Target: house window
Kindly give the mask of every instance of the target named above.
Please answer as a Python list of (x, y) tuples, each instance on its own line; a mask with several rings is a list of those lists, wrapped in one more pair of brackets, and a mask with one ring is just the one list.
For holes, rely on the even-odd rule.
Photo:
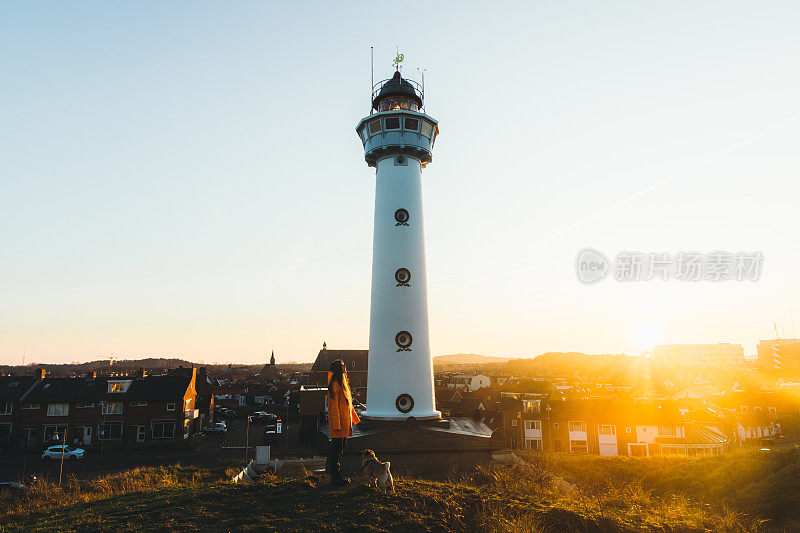
[(130, 381), (108, 381), (108, 393), (125, 393), (130, 385)]
[(93, 403), (85, 402), (83, 403), (78, 403), (76, 404), (76, 408), (92, 408), (96, 405)]
[(645, 457), (649, 455), (648, 451), (647, 444), (643, 443), (629, 443), (628, 446), (629, 455), (632, 457)]
[(69, 403), (55, 403), (53, 404), (48, 404), (47, 416), (67, 416), (69, 412)]
[(554, 422), (553, 424), (552, 422), (552, 428), (555, 429), (559, 429), (559, 424), (558, 422)]
[(588, 453), (588, 448), (587, 441), (581, 440), (570, 440), (570, 449), (571, 453), (579, 453), (584, 454)]
[(0, 442), (10, 442), (11, 434), (11, 424), (0, 424)]
[(22, 409), (39, 409), (39, 404), (27, 403), (23, 404), (22, 405)]
[(378, 120), (374, 120), (370, 122), (369, 121), (369, 125), (370, 135), (375, 134), (381, 132), (381, 122), (378, 118)]
[(145, 439), (146, 427), (145, 425), (137, 425), (136, 428), (137, 442), (144, 442)]
[(632, 428), (630, 427), (626, 427), (625, 430), (625, 432), (629, 434), (632, 433)]
[(129, 404), (133, 407), (142, 407), (147, 406), (147, 402), (145, 401), (137, 401), (135, 402), (131, 402), (131, 404)]
[(775, 416), (777, 415), (777, 411), (776, 407), (768, 407), (768, 411), (770, 415)]
[(105, 402), (102, 407), (102, 415), (111, 415), (122, 414), (123, 410), (123, 406), (122, 402)]
[[(186, 399), (184, 403), (185, 403), (185, 410), (189, 410), (191, 406), (191, 399)], [(263, 397), (262, 399), (262, 404), (263, 402)]]
[(740, 412), (743, 413), (747, 413), (748, 411), (748, 407), (745, 405), (741, 406), (740, 407)]
[(677, 434), (676, 430), (677, 430), (676, 426), (672, 425), (659, 425), (658, 430), (658, 434), (661, 436), (676, 436)]
[(525, 420), (525, 429), (528, 430), (539, 430), (540, 428), (540, 421), (538, 420)]
[(174, 438), (175, 430), (175, 421), (164, 421), (160, 422), (152, 422), (152, 439), (169, 439)]
[(600, 425), (599, 428), (599, 434), (602, 435), (614, 435), (616, 434), (615, 427), (614, 425)]
[(175, 411), (176, 408), (176, 404), (174, 403), (167, 403), (166, 408), (167, 411)]
[(63, 442), (66, 426), (60, 425), (49, 425), (44, 427), (44, 442)]
[(12, 414), (13, 408), (13, 403), (11, 402), (7, 402), (4, 404), (0, 404), (3, 408), (4, 409), (0, 410), (0, 415), (5, 415)]
[(569, 424), (569, 431), (580, 432), (585, 432), (586, 430), (586, 422), (584, 421), (570, 421)]
[(100, 440), (106, 440), (121, 439), (122, 435), (122, 423), (120, 422), (115, 423), (101, 422), (98, 426), (98, 435)]
[(522, 400), (523, 408), (523, 412), (539, 412), (540, 405), (538, 400)]
[(511, 421), (511, 425), (515, 427), (519, 424), (518, 423), (516, 419), (512, 419)]
[(406, 130), (410, 130), (417, 131), (419, 128), (419, 120), (414, 118), (405, 118), (405, 128)]
[(759, 406), (755, 406), (754, 408), (754, 412), (758, 413), (762, 412), (762, 408)]
[(540, 439), (525, 439), (525, 449), (538, 451), (542, 450), (542, 444)]

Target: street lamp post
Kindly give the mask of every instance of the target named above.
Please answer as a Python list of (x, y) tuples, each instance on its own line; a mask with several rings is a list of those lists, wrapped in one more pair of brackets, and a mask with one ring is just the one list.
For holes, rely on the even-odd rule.
[[(59, 480), (59, 486), (61, 486), (63, 470), (63, 466), (64, 458), (65, 454), (66, 442), (68, 431), (69, 423), (64, 429), (62, 435), (61, 442), (62, 440), (62, 446), (61, 444), (62, 449), (60, 465)], [(56, 436), (57, 438), (57, 433)]]
[(250, 417), (248, 414), (247, 418), (246, 435), (245, 460), (245, 463), (247, 463), (249, 456), (249, 433)]
[(288, 453), (288, 442), (289, 434), (288, 436), (289, 420), (289, 413), (290, 405), (288, 399), (287, 399), (285, 404), (286, 406), (286, 420), (284, 426), (284, 430), (285, 436), (285, 449)]
[(100, 451), (100, 455), (102, 458), (103, 452), (104, 439), (105, 429), (105, 401), (100, 401), (99, 405), (101, 409), (102, 421), (100, 425), (100, 429), (98, 437), (100, 440), (101, 447)]
[(551, 413), (552, 409), (548, 402), (548, 404), (546, 407), (547, 416), (548, 420), (548, 438), (549, 444), (548, 448), (551, 453), (553, 452), (552, 445), (552, 426)]

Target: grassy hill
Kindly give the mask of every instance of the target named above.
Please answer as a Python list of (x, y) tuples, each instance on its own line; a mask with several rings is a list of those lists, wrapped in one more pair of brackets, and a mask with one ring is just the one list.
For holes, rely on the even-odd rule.
[[(549, 457), (527, 455), (522, 463), (452, 473), (446, 480), (410, 478), (397, 479), (397, 494), (384, 494), (357, 483), (342, 489), (331, 489), (322, 478), (311, 476), (292, 479), (264, 476), (255, 485), (234, 485), (226, 481), (235, 469), (149, 468), (87, 481), (66, 480), (63, 490), (49, 483), (40, 483), (28, 498), (0, 502), (0, 531), (118, 531), (249, 530), (290, 532), (327, 530), (346, 531), (483, 531), (487, 532), (584, 531), (796, 531), (800, 525), (800, 452), (794, 449), (765, 453), (753, 452), (694, 459), (663, 458), (643, 459), (586, 457)], [(578, 489), (567, 492), (555, 489), (542, 473), (551, 471), (576, 484)]]

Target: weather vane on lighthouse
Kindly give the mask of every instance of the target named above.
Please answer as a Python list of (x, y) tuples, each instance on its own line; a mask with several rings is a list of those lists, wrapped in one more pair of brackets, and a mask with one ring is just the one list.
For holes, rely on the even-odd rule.
[(392, 64), (396, 71), (400, 71), (400, 65), (404, 60), (404, 54), (400, 53), (398, 48), (396, 51), (396, 55), (392, 63)]
[(437, 121), (421, 111), (424, 96), (420, 85), (401, 76), (400, 69), (404, 56), (398, 49), (392, 65), (396, 68), (393, 77), (373, 86), (371, 114), (360, 121), (356, 129), (362, 141), (367, 164), (376, 169), (376, 178), (367, 400), (367, 408), (363, 415), (366, 420), (398, 421), (413, 417), (418, 420), (438, 420), (442, 415), (435, 407), (432, 360), (429, 343), (427, 281), (422, 208), (422, 169), (432, 161), (432, 150), (439, 130)]

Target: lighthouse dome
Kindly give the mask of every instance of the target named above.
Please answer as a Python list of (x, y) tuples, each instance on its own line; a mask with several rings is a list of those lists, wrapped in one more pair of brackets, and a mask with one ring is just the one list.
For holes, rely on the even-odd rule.
[(393, 77), (383, 82), (379, 90), (373, 92), (373, 98), (372, 107), (377, 111), (386, 111), (396, 109), (400, 109), (416, 111), (422, 107), (422, 92), (417, 84), (403, 78), (398, 70)]

